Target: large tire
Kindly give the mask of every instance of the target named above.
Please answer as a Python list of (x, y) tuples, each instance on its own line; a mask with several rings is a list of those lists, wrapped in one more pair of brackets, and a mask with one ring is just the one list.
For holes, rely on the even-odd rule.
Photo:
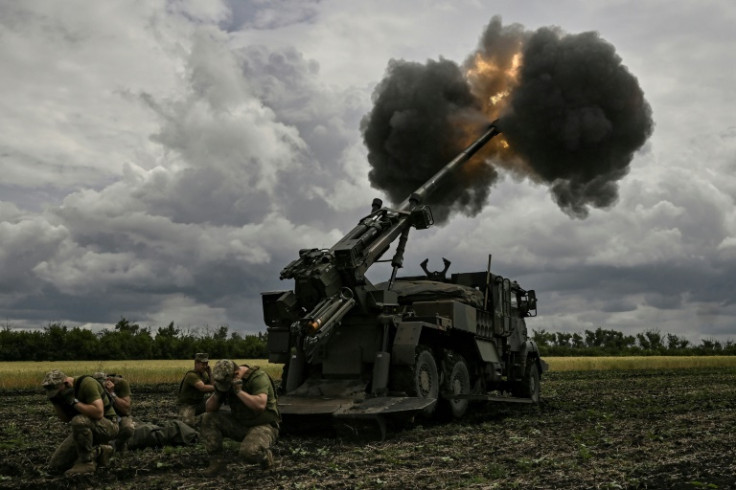
[[(394, 385), (397, 390), (405, 392), (408, 396), (412, 396), (437, 399), (439, 394), (439, 376), (435, 359), (430, 349), (423, 346), (417, 347), (414, 365), (404, 368), (395, 373), (395, 381)], [(434, 404), (421, 412), (421, 415), (428, 418), (434, 414), (436, 404)]]
[[(451, 354), (445, 360), (445, 370), (441, 393), (450, 395), (469, 394), (471, 390), (471, 384), (470, 373), (466, 362), (464, 358), (457, 354)], [(469, 404), (469, 399), (446, 399), (440, 398), (438, 407), (439, 415), (443, 418), (450, 418), (459, 419), (463, 417), (467, 411)]]
[(527, 369), (524, 378), (519, 384), (514, 394), (517, 396), (525, 398), (530, 398), (534, 404), (538, 404), (541, 398), (540, 377), (539, 370), (537, 364), (534, 359), (529, 359)]

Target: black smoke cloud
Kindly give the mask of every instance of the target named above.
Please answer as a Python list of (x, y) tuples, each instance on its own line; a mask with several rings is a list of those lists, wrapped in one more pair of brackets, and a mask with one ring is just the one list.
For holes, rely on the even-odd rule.
[[(472, 93), (458, 65), (450, 61), (442, 59), (422, 64), (392, 59), (388, 65), (387, 75), (374, 91), (374, 107), (371, 113), (363, 119), (363, 136), (369, 151), (368, 159), (371, 166), (369, 177), (373, 186), (385, 191), (394, 203), (402, 201), (463, 149), (464, 127), (460, 122), (467, 117), (480, 117), (480, 104)], [(497, 174), (491, 166), (486, 166), (470, 178), (466, 173), (458, 173), (445, 181), (426, 202), (433, 205), (434, 218), (438, 221), (444, 221), (453, 207), (471, 213), (478, 213), (486, 201), (491, 185)]]
[(506, 139), (517, 154), (527, 161), (540, 179), (550, 184), (555, 200), (562, 209), (576, 217), (587, 217), (587, 205), (604, 208), (614, 204), (618, 196), (617, 181), (627, 174), (634, 153), (652, 133), (653, 125), (651, 111), (637, 80), (623, 65), (613, 46), (592, 32), (566, 36), (556, 29), (541, 28), (525, 44), (518, 85), (513, 89), (507, 109), (502, 115), (502, 125)]
[(437, 221), (444, 221), (454, 209), (472, 216), (481, 210), (497, 177), (495, 166), (501, 166), (550, 186), (554, 200), (567, 215), (580, 218), (587, 217), (589, 207), (606, 208), (615, 203), (618, 196), (618, 181), (627, 174), (634, 154), (653, 132), (652, 112), (636, 79), (623, 64), (614, 47), (594, 32), (567, 34), (557, 28), (542, 28), (532, 33), (518, 24), (503, 26), (499, 17), (494, 17), (482, 34), (478, 48), (461, 67), (449, 60), (429, 61), (425, 64), (391, 60), (384, 80), (375, 89), (373, 110), (363, 119), (362, 128), (371, 167), (369, 177), (373, 186), (386, 191), (391, 201), (400, 202), (431, 176), (482, 131), (483, 125), (500, 116), (500, 126), (508, 148), (494, 140), (482, 155), (483, 162), (473, 162), (429, 198)]

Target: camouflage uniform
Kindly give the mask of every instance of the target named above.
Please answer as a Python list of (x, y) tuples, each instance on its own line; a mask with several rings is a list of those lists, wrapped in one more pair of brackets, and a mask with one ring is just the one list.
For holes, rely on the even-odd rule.
[(128, 448), (133, 450), (149, 447), (155, 447), (193, 445), (198, 442), (199, 436), (197, 431), (187, 424), (179, 420), (167, 420), (159, 425), (148, 423), (136, 423), (135, 429), (132, 436), (128, 442)]
[[(46, 374), (42, 384), (47, 390), (50, 401), (61, 409), (71, 425), (72, 432), (58, 447), (49, 460), (49, 468), (51, 473), (60, 473), (81, 463), (90, 465), (93, 472), (96, 465), (96, 460), (105, 453), (101, 451), (100, 445), (104, 444), (117, 436), (119, 430), (114, 409), (104, 393), (104, 389), (94, 378), (87, 376), (75, 379), (74, 385), (59, 393), (52, 390), (63, 383), (68, 376), (58, 370), (53, 370)], [(78, 402), (89, 404), (99, 399), (103, 400), (104, 416), (96, 420), (78, 412), (74, 406)]]
[[(193, 427), (197, 427), (202, 419), (199, 416), (205, 412), (205, 403), (206, 399), (205, 394), (197, 389), (195, 385), (200, 381), (206, 384), (212, 384), (207, 372), (200, 373), (194, 370), (190, 370), (185, 375), (180, 384), (177, 399), (177, 404), (178, 418), (187, 424)], [(205, 353), (198, 353), (195, 357), (195, 362), (208, 362), (208, 355)]]
[(115, 441), (117, 450), (121, 452), (125, 451), (127, 442), (133, 434), (135, 427), (135, 423), (132, 417), (132, 400), (130, 409), (127, 414), (117, 406), (116, 398), (122, 398), (131, 397), (132, 393), (129, 382), (121, 376), (113, 374), (107, 375), (102, 372), (97, 372), (92, 376), (96, 379), (104, 386), (106, 380), (113, 382), (113, 388), (114, 398), (111, 394), (111, 401), (116, 414), (119, 426), (119, 432)]
[(123, 453), (129, 449), (138, 449), (146, 447), (162, 447), (166, 445), (183, 445), (194, 444), (198, 438), (198, 432), (180, 420), (171, 420), (159, 425), (146, 423), (134, 422), (132, 416), (132, 404), (126, 412), (118, 399), (124, 399), (131, 396), (130, 384), (121, 375), (107, 374), (103, 372), (97, 372), (93, 375), (105, 388), (107, 380), (112, 383), (114, 387), (110, 391), (113, 407), (117, 415), (120, 429), (115, 442), (117, 451)]
[[(272, 462), (271, 448), (278, 438), (279, 428), (279, 416), (274, 388), (267, 373), (257, 367), (251, 367), (242, 382), (242, 390), (252, 395), (267, 393), (267, 402), (266, 409), (260, 412), (253, 411), (243, 403), (231, 389), (233, 373), (237, 367), (233, 361), (221, 360), (217, 364), (213, 373), (217, 396), (221, 402), (229, 405), (231, 412), (219, 411), (208, 411), (203, 415), (200, 433), (200, 438), (210, 456), (216, 459), (221, 458), (224, 436), (241, 442), (238, 455), (247, 463), (260, 463), (262, 467), (269, 467)], [(209, 468), (217, 467), (216, 463)]]

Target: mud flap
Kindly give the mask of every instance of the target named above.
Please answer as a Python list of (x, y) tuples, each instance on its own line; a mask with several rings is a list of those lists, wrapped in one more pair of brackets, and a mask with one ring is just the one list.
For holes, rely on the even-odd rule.
[(347, 398), (323, 398), (301, 397), (295, 397), (281, 396), (278, 402), (279, 412), (283, 415), (330, 415), (344, 407), (354, 405), (355, 400)]
[(407, 414), (420, 411), (430, 407), (436, 404), (437, 400), (433, 398), (407, 397), (377, 397), (366, 399), (358, 403), (355, 403), (349, 406), (343, 406), (334, 412), (334, 416), (338, 418), (358, 418), (371, 417), (376, 415)]
[[(343, 425), (347, 427), (360, 426), (364, 422), (377, 423), (381, 439), (385, 439), (387, 428), (387, 422), (389, 418), (405, 416), (410, 417), (421, 411), (434, 406), (438, 400), (434, 398), (408, 397), (377, 397), (362, 399), (343, 397), (324, 397), (290, 396), (279, 397), (279, 410), (285, 421), (291, 418), (302, 421), (324, 417), (331, 417), (336, 427)], [(283, 427), (288, 428), (289, 423), (285, 423)]]
[(376, 397), (367, 399), (349, 406), (344, 406), (337, 410), (333, 415), (337, 423), (344, 422), (346, 426), (350, 426), (351, 422), (362, 421), (375, 421), (380, 435), (380, 440), (384, 440), (387, 433), (387, 419), (392, 416), (410, 416), (436, 404), (437, 400), (433, 398), (407, 397)]

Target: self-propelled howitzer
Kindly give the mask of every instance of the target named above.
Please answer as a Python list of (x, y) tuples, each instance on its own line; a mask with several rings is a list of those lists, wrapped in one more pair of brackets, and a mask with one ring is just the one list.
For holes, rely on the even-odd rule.
[[(379, 198), (373, 201), (371, 213), (329, 249), (302, 249), (298, 258), (282, 269), (280, 279), (294, 279), (294, 290), (263, 293), (264, 318), (268, 328), (269, 362), (284, 363), (280, 409), (287, 422), (291, 415), (331, 415), (342, 419), (376, 417), (381, 423), (386, 416), (420, 411), (428, 416), (443, 407), (455, 416), (462, 416), (470, 399), (492, 399), (489, 390), (495, 389), (522, 396), (531, 401), (539, 401), (539, 376), (544, 367), (535, 344), (528, 339), (523, 317), (536, 315), (536, 295), (501, 277), (487, 271), (446, 276), (449, 260), (443, 272), (427, 272), (423, 277), (397, 278), (410, 229), (426, 229), (433, 224), (432, 212), (424, 202), (448, 174), (452, 173), (501, 131), (495, 122), (478, 138), (395, 209), (384, 207)], [(365, 277), (366, 271), (376, 263), (397, 239), (389, 281), (374, 285)]]

